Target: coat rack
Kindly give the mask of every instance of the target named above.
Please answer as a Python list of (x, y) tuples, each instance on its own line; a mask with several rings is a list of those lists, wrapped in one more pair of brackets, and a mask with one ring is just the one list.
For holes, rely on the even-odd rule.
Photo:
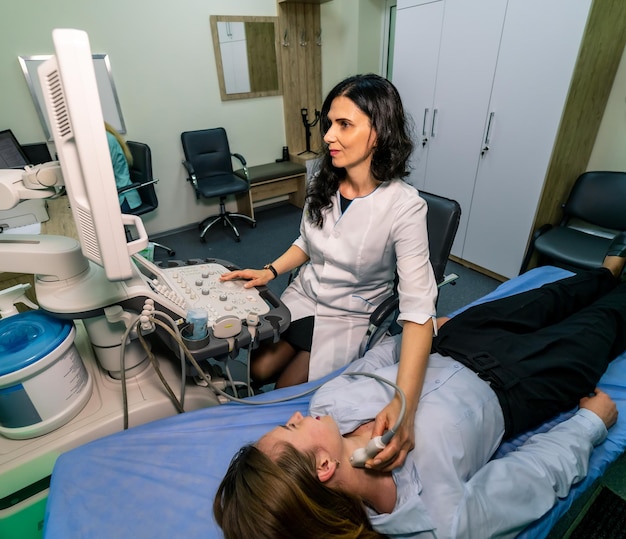
[(305, 151), (299, 153), (298, 155), (309, 153), (317, 154), (318, 152), (311, 151), (311, 128), (315, 126), (319, 122), (320, 118), (320, 111), (316, 109), (314, 115), (315, 117), (313, 121), (309, 123), (308, 118), (308, 108), (301, 108), (301, 116), (302, 120), (305, 130), (305, 135), (306, 147)]

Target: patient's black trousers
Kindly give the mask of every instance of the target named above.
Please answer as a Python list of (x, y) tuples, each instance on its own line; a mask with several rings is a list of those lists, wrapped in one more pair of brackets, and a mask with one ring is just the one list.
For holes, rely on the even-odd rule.
[(521, 433), (577, 405), (581, 397), (591, 393), (611, 360), (626, 349), (626, 283), (620, 284), (607, 269), (598, 268), (525, 292), (472, 307), (456, 316), (441, 327), (433, 342), (433, 350), (453, 358), (470, 368), (489, 383), (499, 398), (505, 419), (505, 439)]

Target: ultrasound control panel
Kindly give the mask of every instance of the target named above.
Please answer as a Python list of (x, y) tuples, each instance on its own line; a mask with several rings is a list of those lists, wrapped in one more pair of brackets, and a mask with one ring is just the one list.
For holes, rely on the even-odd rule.
[(220, 276), (231, 271), (221, 264), (214, 262), (207, 262), (195, 265), (186, 265), (178, 267), (164, 268), (162, 276), (153, 278), (151, 282), (155, 289), (176, 303), (182, 308), (186, 310), (201, 308), (206, 310), (208, 314), (208, 324), (212, 325), (215, 321), (227, 315), (232, 315), (244, 320), (250, 312), (260, 315), (270, 312), (270, 308), (255, 288), (245, 289), (243, 280), (220, 282)]
[[(245, 280), (220, 281), (220, 275), (239, 268), (224, 260), (208, 258), (183, 261), (169, 260), (156, 267), (144, 262), (144, 279), (152, 292), (150, 296), (160, 310), (168, 310), (166, 303), (159, 300), (164, 297), (179, 308), (170, 309), (175, 317), (195, 309), (204, 309), (207, 313), (207, 336), (197, 341), (190, 338), (184, 322), (181, 327), (182, 336), (189, 350), (197, 360), (227, 356), (234, 358), (241, 348), (256, 348), (263, 342), (277, 342), (290, 323), (290, 312), (277, 295), (265, 286), (244, 289)], [(168, 335), (156, 329), (172, 351), (178, 351), (178, 344)]]

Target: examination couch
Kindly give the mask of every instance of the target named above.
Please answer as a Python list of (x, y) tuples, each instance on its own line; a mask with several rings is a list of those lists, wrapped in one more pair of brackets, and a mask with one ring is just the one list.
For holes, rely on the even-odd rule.
[[(286, 420), (295, 410), (307, 410), (309, 395), (286, 402), (259, 406), (232, 404), (195, 411), (148, 424), (95, 441), (61, 455), (57, 461), (52, 477), (44, 533), (46, 539), (110, 538), (223, 537), (212, 516), (212, 503), (215, 492), (232, 456), (243, 444), (253, 441), (269, 429)], [(560, 500), (552, 510), (530, 526), (519, 536), (528, 539), (544, 538), (577, 497), (587, 489), (623, 452), (626, 445), (626, 352), (612, 362), (599, 384), (617, 402), (620, 418), (605, 441), (593, 451), (588, 476), (573, 488), (567, 498)], [(567, 276), (568, 271), (548, 266), (534, 269), (501, 285), (480, 301), (513, 294)], [(256, 396), (254, 400), (261, 401), (299, 394), (313, 382)], [(527, 434), (503, 444), (494, 458), (514, 449), (528, 438)], [(541, 426), (537, 431), (546, 430), (568, 414)]]

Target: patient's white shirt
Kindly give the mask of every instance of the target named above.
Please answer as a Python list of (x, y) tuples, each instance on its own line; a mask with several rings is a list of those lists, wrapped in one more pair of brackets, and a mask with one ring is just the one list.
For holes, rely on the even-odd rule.
[[(407, 538), (414, 537), (461, 538), (513, 537), (552, 507), (558, 497), (566, 496), (572, 483), (585, 476), (592, 447), (606, 438), (607, 431), (600, 418), (588, 410), (580, 410), (571, 418), (546, 433), (534, 435), (518, 449), (498, 459), (489, 460), (500, 444), (504, 431), (502, 412), (496, 396), (487, 383), (470, 370), (450, 358), (431, 354), (415, 422), (416, 448), (410, 452), (404, 465), (392, 472), (397, 488), (397, 504), (392, 514), (371, 514), (372, 525), (380, 532), (392, 537)], [(394, 389), (371, 378), (343, 376), (328, 381), (314, 396), (310, 405), (310, 415), (330, 415), (336, 420), (342, 433), (349, 433), (365, 422), (372, 420), (393, 397)], [(386, 340), (369, 351), (366, 356), (350, 365), (349, 371), (373, 372), (392, 381), (396, 380), (400, 336)]]

